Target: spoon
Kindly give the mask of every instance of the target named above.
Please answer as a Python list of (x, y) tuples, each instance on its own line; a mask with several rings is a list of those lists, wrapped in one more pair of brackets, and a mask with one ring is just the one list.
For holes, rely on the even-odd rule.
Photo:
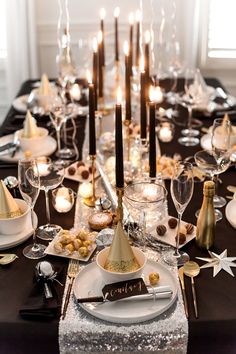
[(194, 277), (196, 276), (200, 273), (200, 269), (199, 265), (195, 262), (191, 261), (189, 261), (185, 263), (183, 267), (184, 273), (187, 276), (191, 278), (191, 282), (193, 299), (195, 315), (196, 318), (198, 318), (198, 312), (196, 296), (196, 292), (195, 288)]
[(55, 272), (51, 264), (52, 263), (50, 263), (46, 261), (40, 261), (36, 266), (35, 272), (36, 274), (36, 278), (38, 281), (42, 281), (44, 285), (44, 292), (46, 299), (52, 298), (53, 297), (52, 292), (47, 282), (49, 280), (50, 280), (55, 273)]

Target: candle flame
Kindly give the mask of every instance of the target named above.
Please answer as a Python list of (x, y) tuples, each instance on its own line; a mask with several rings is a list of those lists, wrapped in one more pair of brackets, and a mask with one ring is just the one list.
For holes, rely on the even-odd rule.
[(87, 80), (90, 85), (92, 82), (92, 77), (90, 72), (87, 68), (86, 72)]
[(152, 96), (151, 98), (151, 88), (150, 91), (150, 100), (156, 103), (159, 103), (163, 101), (163, 93), (160, 86), (154, 86), (156, 87), (151, 86), (153, 87)]
[(106, 12), (105, 8), (101, 8), (100, 11), (100, 19), (103, 20), (104, 20), (105, 16), (106, 16)]
[(98, 31), (97, 41), (98, 39), (98, 44), (101, 44), (103, 40), (103, 34), (101, 30)]
[(139, 9), (137, 9), (135, 14), (135, 18), (136, 22), (141, 22), (141, 16), (142, 18), (141, 10)]
[(143, 73), (145, 65), (144, 64), (144, 57), (145, 56), (141, 55), (140, 60), (140, 65), (139, 63), (140, 67), (140, 71), (142, 71)]
[(125, 56), (128, 56), (129, 54), (129, 46), (128, 41), (124, 41), (123, 48)]
[(149, 97), (151, 102), (154, 102), (155, 97), (155, 93), (154, 86), (152, 85), (150, 85), (149, 93)]
[(119, 17), (120, 13), (120, 8), (118, 7), (116, 7), (114, 11), (114, 17), (117, 18)]
[(117, 90), (117, 104), (120, 105), (122, 101), (122, 93), (120, 85)]
[(93, 50), (96, 54), (98, 47), (98, 42), (96, 37), (94, 37), (93, 40)]
[(145, 43), (148, 44), (150, 43), (151, 35), (150, 37), (150, 32), (151, 31), (147, 30), (145, 32)]
[(132, 25), (134, 24), (134, 14), (132, 11), (129, 15), (129, 24)]

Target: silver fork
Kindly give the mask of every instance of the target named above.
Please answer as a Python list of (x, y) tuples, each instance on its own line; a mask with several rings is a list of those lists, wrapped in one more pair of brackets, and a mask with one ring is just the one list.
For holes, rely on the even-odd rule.
[(71, 259), (69, 263), (67, 274), (67, 277), (69, 277), (69, 283), (64, 303), (62, 314), (62, 319), (64, 319), (66, 314), (67, 309), (69, 302), (71, 292), (74, 280), (79, 271), (79, 261), (77, 260)]

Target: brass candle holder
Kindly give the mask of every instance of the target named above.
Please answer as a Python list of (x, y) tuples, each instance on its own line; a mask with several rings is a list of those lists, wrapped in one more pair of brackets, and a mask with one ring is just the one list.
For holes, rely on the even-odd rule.
[(116, 188), (117, 200), (117, 208), (116, 212), (117, 216), (117, 221), (122, 223), (123, 219), (123, 200), (124, 188)]
[(90, 155), (90, 159), (92, 163), (92, 167), (91, 165), (92, 171), (92, 196), (90, 198), (86, 198), (83, 200), (84, 204), (90, 207), (94, 207), (95, 205), (96, 200), (95, 187), (95, 171), (96, 159), (96, 155)]

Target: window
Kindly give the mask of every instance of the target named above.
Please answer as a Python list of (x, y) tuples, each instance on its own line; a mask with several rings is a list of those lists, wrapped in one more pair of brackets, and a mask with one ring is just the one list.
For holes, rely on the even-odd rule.
[(5, 0), (1, 0), (0, 3), (0, 59), (2, 59), (6, 58), (7, 53), (6, 48), (6, 13)]

